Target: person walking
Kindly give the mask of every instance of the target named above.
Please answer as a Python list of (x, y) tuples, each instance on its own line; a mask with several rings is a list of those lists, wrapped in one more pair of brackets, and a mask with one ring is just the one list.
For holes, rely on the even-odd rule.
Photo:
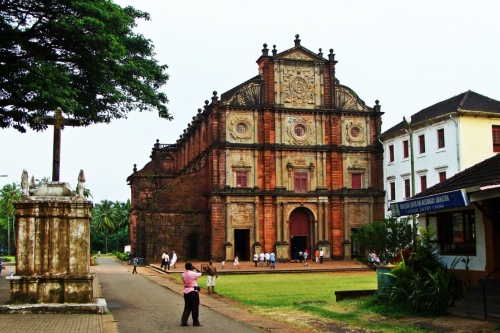
[(303, 253), (304, 266), (308, 266), (308, 262), (307, 261), (308, 257), (308, 253), (309, 252), (305, 251)]
[(269, 267), (270, 265), (270, 256), (269, 252), (266, 252), (265, 255), (266, 266)]
[(202, 276), (202, 273), (198, 270), (189, 261), (185, 265), (185, 271), (181, 274), (184, 288), (183, 292), (184, 296), (184, 308), (183, 313), (181, 319), (181, 326), (189, 326), (188, 321), (190, 315), (192, 316), (193, 326), (202, 326), (199, 320), (199, 305), (200, 301), (198, 293), (200, 289), (197, 284), (197, 279)]
[(265, 259), (265, 256), (263, 252), (261, 252), (259, 256), (260, 266), (263, 267)]
[(274, 252), (273, 251), (270, 253), (270, 257), (271, 269), (275, 269), (275, 265), (276, 257)]
[(316, 263), (319, 262), (319, 251), (320, 250), (316, 249), (315, 254), (315, 261)]
[(256, 253), (254, 253), (253, 259), (255, 266), (256, 268), (257, 266), (258, 258), (258, 254)]
[(165, 250), (162, 255), (162, 259), (160, 269), (166, 270), (166, 261), (165, 259), (167, 255)]
[(213, 261), (211, 260), (210, 260), (208, 265), (207, 265), (205, 273), (207, 274), (207, 283), (206, 281), (207, 289), (209, 294), (215, 294), (214, 287), (215, 289), (215, 278), (218, 278), (217, 268), (213, 265)]
[(234, 261), (234, 266), (239, 268), (240, 270), (241, 268), (239, 264), (239, 260), (238, 256), (235, 256)]
[(176, 255), (175, 251), (172, 251), (172, 255), (170, 261), (170, 266), (174, 266), (172, 267), (176, 268), (177, 255)]
[(320, 262), (320, 264), (323, 264), (324, 258), (324, 251), (322, 248), (319, 254)]
[(137, 257), (134, 257), (133, 260), (133, 268), (134, 266), (132, 273), (133, 274), (137, 274), (137, 269), (138, 261), (139, 261)]

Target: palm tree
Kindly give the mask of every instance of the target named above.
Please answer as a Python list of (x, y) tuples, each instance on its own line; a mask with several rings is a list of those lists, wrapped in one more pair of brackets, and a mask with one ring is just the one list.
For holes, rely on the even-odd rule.
[(12, 226), (14, 238), (15, 243), (15, 234), (14, 230), (15, 222), (15, 210), (13, 202), (20, 199), (22, 193), (20, 188), (18, 184), (12, 183), (13, 184), (8, 184), (3, 187), (0, 191), (0, 211), (4, 213), (7, 217), (8, 242), (7, 254), (10, 255), (10, 251), (11, 247), (10, 242), (10, 218), (11, 216), (13, 221)]
[(116, 245), (116, 251), (119, 251), (119, 238), (118, 236), (120, 231), (129, 226), (130, 222), (130, 200), (128, 199), (126, 203), (117, 201), (114, 203), (114, 207), (116, 220), (115, 219)]
[(115, 214), (114, 205), (111, 201), (107, 200), (102, 200), (101, 203), (96, 204), (91, 212), (92, 218), (92, 224), (94, 224), (96, 231), (104, 233), (105, 237), (105, 253), (108, 253), (107, 238), (110, 233), (114, 232), (116, 225), (116, 218)]

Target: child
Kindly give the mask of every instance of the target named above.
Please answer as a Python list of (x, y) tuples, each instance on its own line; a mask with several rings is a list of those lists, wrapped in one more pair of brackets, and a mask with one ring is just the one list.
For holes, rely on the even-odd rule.
[(239, 268), (240, 270), (241, 268), (239, 265), (239, 259), (237, 255), (234, 259), (234, 266)]
[(221, 264), (222, 265), (222, 269), (226, 268), (225, 267), (225, 261), (223, 260)]

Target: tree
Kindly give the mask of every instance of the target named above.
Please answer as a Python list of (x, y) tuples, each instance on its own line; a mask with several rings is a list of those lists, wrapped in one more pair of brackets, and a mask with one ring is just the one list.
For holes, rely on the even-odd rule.
[(116, 222), (115, 212), (112, 202), (108, 200), (104, 200), (99, 203), (95, 205), (91, 212), (92, 218), (92, 223), (96, 231), (104, 233), (105, 237), (105, 253), (108, 253), (107, 238), (110, 233), (114, 232), (115, 228), (115, 220)]
[(125, 203), (117, 201), (114, 203), (115, 217), (116, 218), (115, 222), (116, 244), (116, 251), (119, 252), (119, 232), (130, 225), (130, 200), (128, 199)]
[(370, 250), (373, 250), (380, 254), (384, 252), (389, 256), (393, 257), (402, 249), (408, 248), (412, 242), (413, 229), (412, 224), (408, 223), (408, 219), (399, 219), (392, 217), (388, 217), (386, 218), (363, 225), (357, 229), (357, 232), (352, 234), (352, 238)]
[[(12, 183), (4, 186), (0, 191), (0, 209), (1, 215), (5, 215), (7, 220), (7, 227), (8, 239), (7, 254), (10, 255), (11, 246), (10, 237), (10, 233), (11, 229), (14, 232), (15, 218), (15, 208), (13, 202), (21, 198), (21, 190), (17, 183)], [(14, 235), (14, 244), (15, 242), (15, 233), (12, 234)], [(12, 221), (12, 224), (9, 222)]]
[(142, 35), (133, 32), (137, 19), (150, 20), (149, 14), (130, 7), (123, 8), (108, 0), (75, 0), (69, 1), (47, 0), (5, 0), (0, 2), (0, 128), (12, 127), (24, 133), (27, 126), (37, 131), (46, 129), (47, 125), (39, 123), (36, 118), (44, 116), (59, 107), (87, 125), (95, 123), (109, 122), (113, 119), (126, 117), (127, 113), (133, 110), (146, 111), (157, 110), (161, 118), (172, 119), (165, 104), (169, 102), (166, 95), (158, 90), (168, 82), (167, 65), (159, 65), (155, 58), (153, 43)]

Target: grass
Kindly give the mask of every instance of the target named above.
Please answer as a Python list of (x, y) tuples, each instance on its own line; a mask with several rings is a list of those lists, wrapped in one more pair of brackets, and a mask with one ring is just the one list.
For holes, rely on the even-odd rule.
[[(257, 314), (267, 316), (299, 326), (306, 326), (322, 331), (342, 331), (359, 328), (383, 333), (396, 332), (412, 333), (433, 332), (440, 332), (444, 330), (434, 327), (431, 322), (424, 323), (426, 318), (420, 318), (402, 309), (390, 307), (375, 296), (336, 302), (335, 291), (348, 290), (369, 290), (377, 289), (377, 275), (373, 272), (351, 273), (319, 273), (297, 274), (258, 274), (222, 275), (216, 282), (216, 291), (221, 295), (228, 297), (248, 306), (251, 311)], [(198, 280), (200, 286), (206, 290), (206, 280), (204, 276)], [(181, 280), (180, 275), (175, 275), (176, 279)]]

